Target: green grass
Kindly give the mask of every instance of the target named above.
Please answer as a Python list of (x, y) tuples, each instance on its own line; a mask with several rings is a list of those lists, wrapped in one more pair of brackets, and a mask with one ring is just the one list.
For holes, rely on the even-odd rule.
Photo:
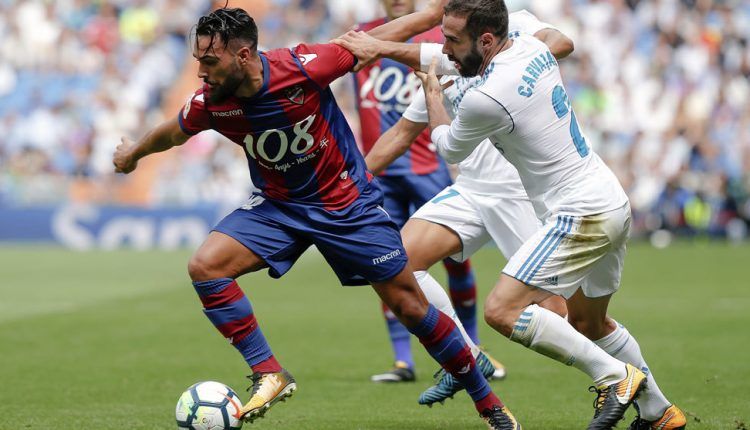
[[(106, 252), (76, 253), (48, 247), (0, 247), (0, 429), (172, 429), (174, 405), (182, 390), (198, 380), (219, 380), (243, 392), (247, 370), (242, 360), (203, 316), (185, 270), (188, 252)], [(388, 368), (391, 358), (378, 303), (370, 288), (342, 288), (320, 256), (310, 252), (283, 278), (276, 282), (262, 273), (246, 276), (240, 281), (251, 300), (263, 330), (282, 364), (296, 376), (300, 389), (289, 402), (274, 407), (268, 417), (244, 428), (262, 429), (484, 429), (465, 394), (433, 409), (418, 406), (415, 401), (437, 367), (415, 341), (419, 382), (405, 385), (375, 385), (368, 382), (369, 374)], [(750, 425), (750, 351), (748, 331), (750, 324), (750, 247), (731, 247), (719, 244), (681, 244), (662, 251), (636, 244), (630, 248), (622, 290), (614, 298), (611, 311), (638, 339), (663, 391), (690, 414), (689, 429), (737, 429)], [(508, 380), (491, 384), (528, 429), (579, 429), (585, 427), (592, 411), (587, 376), (509, 342), (483, 324), (480, 333), (490, 351), (508, 366)], [(504, 263), (495, 250), (482, 250), (474, 259), (483, 298)]]

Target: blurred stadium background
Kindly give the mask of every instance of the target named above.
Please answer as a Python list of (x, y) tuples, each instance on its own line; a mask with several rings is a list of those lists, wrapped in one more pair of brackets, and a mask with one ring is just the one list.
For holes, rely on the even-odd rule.
[[(250, 185), (243, 151), (214, 133), (201, 133), (182, 147), (142, 160), (136, 173), (126, 176), (112, 174), (111, 156), (122, 135), (136, 138), (163, 118), (174, 115), (199, 83), (184, 37), (201, 14), (225, 3), (202, 0), (0, 0), (0, 378), (0, 429), (173, 429), (173, 406), (183, 389), (198, 380), (220, 380), (242, 391), (246, 367), (202, 315), (185, 270), (190, 250), (201, 242), (212, 225), (246, 198)], [(613, 304), (613, 312), (636, 334), (663, 388), (689, 414), (692, 429), (747, 429), (748, 419), (747, 327), (750, 323), (748, 285), (750, 197), (750, 0), (507, 0), (510, 10), (526, 8), (574, 38), (576, 53), (561, 62), (564, 78), (590, 142), (619, 176), (631, 198), (636, 223), (622, 290)], [(395, 387), (372, 386), (367, 376), (389, 365), (388, 345), (377, 301), (370, 289), (342, 289), (319, 255), (309, 252), (281, 282), (259, 275), (240, 278), (275, 352), (300, 382), (301, 390), (294, 399), (251, 428), (420, 430), (482, 428), (465, 395), (434, 409), (416, 408), (416, 397), (429, 383), (435, 364), (421, 351), (416, 354), (419, 383)], [(493, 385), (530, 430), (582, 428), (591, 412), (587, 377), (515, 346), (481, 324), (484, 343), (509, 366), (509, 379)], [(232, 0), (258, 18), (262, 48), (287, 47), (301, 41), (324, 42), (360, 22), (382, 15), (378, 0)], [(486, 296), (503, 262), (495, 249), (484, 249), (474, 258), (480, 298)], [(351, 78), (335, 82), (335, 91), (357, 135)]]
[[(242, 152), (216, 134), (203, 133), (181, 148), (142, 161), (138, 171), (129, 177), (112, 174), (111, 155), (123, 134), (135, 138), (166, 116), (175, 115), (186, 97), (200, 84), (184, 37), (201, 13), (224, 3), (201, 0), (24, 1), (0, 0), (0, 242), (56, 242), (75, 249), (134, 247), (138, 249), (196, 246), (213, 223), (247, 197), (249, 181)], [(510, 10), (526, 8), (573, 37), (577, 51), (561, 65), (577, 113), (594, 147), (615, 171), (629, 193), (635, 216), (635, 237), (649, 237), (656, 246), (666, 246), (673, 235), (746, 241), (750, 207), (750, 3), (746, 0), (508, 0)], [(378, 0), (248, 0), (229, 3), (247, 8), (258, 19), (262, 48), (290, 46), (300, 41), (324, 42), (358, 23), (383, 14)], [(335, 91), (356, 133), (358, 125), (353, 107), (352, 80), (344, 78), (335, 83)]]

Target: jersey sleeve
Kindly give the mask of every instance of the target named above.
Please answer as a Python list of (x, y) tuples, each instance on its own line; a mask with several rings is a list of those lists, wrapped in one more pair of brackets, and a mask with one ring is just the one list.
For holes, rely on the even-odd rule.
[(524, 9), (509, 14), (509, 34), (513, 34), (515, 32), (532, 35), (532, 36), (539, 31), (547, 28), (557, 30), (557, 28), (547, 23), (540, 21), (536, 16)]
[(203, 90), (201, 88), (188, 98), (185, 104), (178, 114), (179, 125), (184, 133), (190, 135), (194, 135), (200, 132), (211, 128), (210, 118), (210, 114), (206, 108)]
[(427, 72), (434, 57), (438, 57), (438, 63), (436, 67), (436, 75), (460, 75), (453, 62), (449, 59), (447, 55), (442, 53), (443, 45), (434, 43), (420, 43), (420, 69), (425, 72)]
[[(402, 115), (406, 119), (415, 123), (429, 123), (429, 118), (424, 91), (422, 86), (420, 86), (418, 91), (414, 93), (411, 102)], [(453, 108), (450, 104), (449, 96), (444, 97), (444, 106), (451, 116), (453, 112)], [(455, 78), (454, 77), (445, 75), (440, 77), (440, 83), (443, 84)], [(445, 91), (451, 91), (449, 89)]]
[(320, 86), (324, 88), (336, 79), (351, 71), (356, 63), (356, 57), (343, 47), (330, 43), (325, 44), (316, 44), (312, 45), (300, 44), (292, 50), (307, 74), (314, 81)]
[(501, 104), (488, 95), (475, 89), (466, 93), (460, 105), (457, 115), (450, 125), (442, 125), (433, 129), (431, 137), (433, 142), (436, 146), (440, 155), (450, 164), (456, 164), (467, 158), (482, 141), (492, 135), (510, 133), (513, 129), (513, 120)]
[(402, 117), (415, 123), (429, 123), (429, 118), (426, 103), (424, 89), (420, 86), (419, 90), (413, 95), (411, 102), (402, 115)]

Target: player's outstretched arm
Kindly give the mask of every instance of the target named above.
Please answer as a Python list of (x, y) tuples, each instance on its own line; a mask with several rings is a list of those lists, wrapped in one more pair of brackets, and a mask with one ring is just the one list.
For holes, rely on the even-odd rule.
[(350, 31), (345, 34), (331, 41), (349, 50), (356, 57), (358, 62), (355, 71), (360, 69), (380, 58), (389, 58), (404, 64), (415, 69), (419, 69), (420, 65), (420, 44), (404, 43), (380, 40), (367, 33), (360, 31)]
[(535, 37), (546, 44), (553, 55), (558, 60), (566, 57), (572, 53), (574, 49), (574, 43), (571, 39), (557, 29), (549, 28), (545, 28), (534, 33), (534, 37)]
[(371, 36), (384, 41), (406, 41), (412, 37), (427, 31), (440, 24), (443, 16), (445, 6), (449, 0), (430, 0), (425, 8), (419, 11), (409, 14), (388, 22), (373, 29), (368, 32)]
[(163, 123), (151, 130), (136, 143), (126, 137), (122, 137), (121, 144), (117, 146), (113, 158), (113, 163), (115, 168), (115, 172), (127, 174), (135, 170), (140, 159), (150, 154), (165, 151), (175, 146), (181, 145), (187, 141), (190, 136), (184, 133), (181, 128), (177, 117)]
[(379, 58), (387, 57), (416, 68), (419, 64), (419, 48), (406, 44), (389, 42), (403, 42), (440, 24), (443, 16), (444, 7), (448, 0), (431, 0), (425, 9), (406, 15), (370, 30), (366, 33), (353, 30), (331, 41), (349, 50), (359, 60), (352, 71), (358, 71)]
[(396, 124), (379, 137), (365, 158), (368, 170), (377, 175), (398, 158), (406, 152), (414, 141), (427, 126), (427, 123), (417, 123), (401, 117)]

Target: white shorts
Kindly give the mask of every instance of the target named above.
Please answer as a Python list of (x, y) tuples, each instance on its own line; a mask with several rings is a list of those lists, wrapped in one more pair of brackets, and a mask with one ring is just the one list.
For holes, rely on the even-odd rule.
[(493, 240), (506, 258), (511, 256), (542, 226), (535, 214), (531, 203), (527, 197), (515, 198), (475, 193), (458, 185), (454, 185), (446, 188), (415, 212), (412, 217), (442, 225), (457, 233), (462, 243), (462, 251), (450, 257), (457, 261), (464, 261), (489, 241)]
[(627, 202), (623, 207), (596, 215), (580, 216), (556, 214), (547, 219), (545, 225), (534, 234), (510, 259), (502, 272), (526, 284), (546, 290), (569, 299), (580, 287), (585, 295), (590, 298), (605, 296), (613, 293), (619, 289), (631, 219), (630, 207)]

